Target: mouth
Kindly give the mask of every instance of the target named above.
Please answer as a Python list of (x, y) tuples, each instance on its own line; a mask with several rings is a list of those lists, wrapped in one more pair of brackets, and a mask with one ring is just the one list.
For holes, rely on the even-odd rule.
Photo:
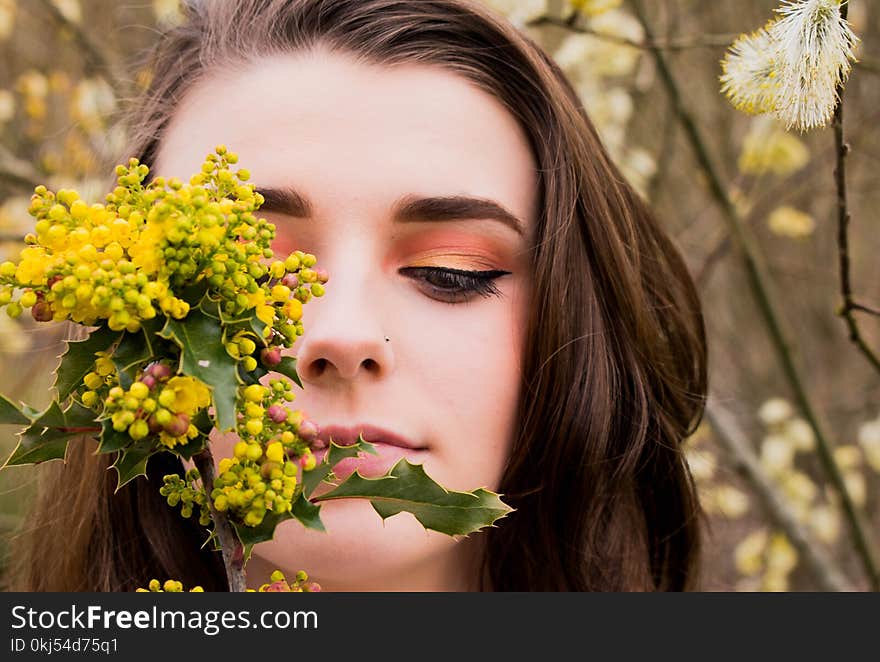
[(368, 424), (361, 424), (353, 426), (329, 425), (321, 425), (317, 439), (319, 448), (327, 448), (331, 440), (338, 445), (344, 446), (356, 444), (360, 434), (366, 442), (376, 445), (381, 445), (416, 451), (427, 450), (427, 446), (418, 444), (405, 436), (377, 426)]
[(352, 445), (357, 442), (360, 434), (366, 442), (374, 445), (377, 454), (359, 453), (357, 457), (346, 458), (338, 462), (332, 467), (333, 473), (338, 480), (344, 480), (357, 469), (363, 477), (374, 478), (385, 474), (403, 457), (415, 463), (421, 463), (425, 458), (429, 449), (426, 445), (420, 444), (405, 436), (377, 426), (365, 424), (354, 426), (343, 426), (333, 425), (321, 426), (318, 439), (320, 447), (314, 451), (318, 463), (323, 461), (331, 440), (338, 445)]

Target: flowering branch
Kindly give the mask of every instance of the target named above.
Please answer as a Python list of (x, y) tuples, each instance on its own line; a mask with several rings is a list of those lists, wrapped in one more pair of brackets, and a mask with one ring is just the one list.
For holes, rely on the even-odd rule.
[(731, 415), (711, 398), (706, 407), (707, 417), (716, 433), (715, 437), (728, 453), (735, 469), (748, 481), (763, 503), (767, 513), (785, 533), (812, 571), (821, 590), (838, 592), (854, 590), (841, 571), (811, 534), (801, 523), (783, 495), (762, 469), (743, 432)]
[[(711, 193), (719, 208), (743, 260), (749, 286), (755, 298), (782, 366), (784, 374), (807, 421), (815, 434), (820, 460), (835, 490), (839, 494), (847, 521), (854, 539), (856, 549), (873, 590), (880, 591), (880, 572), (874, 559), (864, 524), (860, 520), (831, 451), (831, 444), (820, 422), (795, 361), (794, 347), (771, 298), (769, 278), (749, 229), (743, 222), (725, 187), (693, 117), (685, 106), (679, 87), (663, 54), (659, 49), (651, 49), (661, 79), (672, 100), (676, 113), (695, 154), (697, 162), (707, 179)], [(629, 0), (634, 12), (650, 41), (651, 27), (639, 0)]]
[[(833, 124), (836, 152), (836, 166), (834, 172), (837, 192), (838, 230), (837, 238), (838, 242), (840, 281), (843, 303), (836, 313), (844, 319), (849, 331), (849, 338), (857, 347), (876, 370), (880, 373), (880, 359), (867, 344), (860, 332), (854, 312), (857, 308), (866, 312), (877, 312), (863, 306), (859, 306), (854, 302), (851, 286), (848, 229), (851, 218), (848, 208), (846, 177), (846, 158), (850, 150), (849, 144), (845, 142), (843, 125), (844, 105), (843, 101), (844, 85), (842, 81), (837, 85), (836, 93), (839, 100), (833, 116)], [(847, 17), (848, 3), (844, 3), (840, 9), (843, 20)]]

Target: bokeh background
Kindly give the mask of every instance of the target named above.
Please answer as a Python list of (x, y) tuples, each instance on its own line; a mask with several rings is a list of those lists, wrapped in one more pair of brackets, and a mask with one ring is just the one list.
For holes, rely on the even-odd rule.
[[(874, 558), (880, 558), (880, 370), (856, 347), (838, 310), (841, 303), (833, 130), (824, 127), (804, 135), (788, 132), (766, 116), (751, 117), (736, 111), (719, 92), (720, 59), (736, 36), (757, 29), (773, 16), (779, 1), (640, 0), (652, 39), (628, 0), (484, 0), (549, 51), (571, 79), (605, 143), (627, 177), (650, 202), (687, 260), (703, 301), (710, 346), (710, 398), (707, 416), (686, 447), (709, 523), (701, 587), (714, 591), (869, 589), (873, 586), (838, 496), (828, 480), (817, 445), (750, 288), (744, 258), (710, 184), (712, 175), (695, 159), (693, 143), (658, 71), (655, 50), (666, 60), (679, 87), (681, 103), (691, 116), (737, 217), (748, 230), (769, 287), (771, 305), (783, 323), (803, 392), (814, 407)], [(25, 211), (34, 185), (75, 189), (92, 202), (101, 200), (113, 165), (123, 158), (124, 135), (115, 121), (151, 78), (144, 52), (183, 17), (177, 0), (0, 0), (0, 260), (16, 256), (32, 220)], [(845, 136), (851, 148), (847, 161), (850, 275), (857, 302), (880, 309), (880, 42), (880, 2), (850, 0), (849, 20), (861, 41), (845, 93)], [(63, 327), (0, 315), (0, 384), (4, 393), (38, 408), (49, 404), (53, 370), (62, 350)], [(0, 572), (8, 557), (8, 543), (26, 520), (39, 467), (15, 467), (0, 473)], [(880, 315), (858, 310), (853, 314), (865, 345), (880, 354)], [(0, 425), (0, 453), (5, 458), (15, 446), (17, 430)]]

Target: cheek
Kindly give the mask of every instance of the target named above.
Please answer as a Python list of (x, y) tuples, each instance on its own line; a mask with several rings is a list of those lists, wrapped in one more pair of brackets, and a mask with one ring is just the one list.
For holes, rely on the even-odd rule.
[(420, 347), (421, 356), (419, 373), (426, 382), (427, 392), (443, 423), (436, 428), (444, 440), (437, 446), (442, 462), (438, 462), (438, 480), (451, 489), (474, 489), (479, 484), (496, 490), (518, 425), (516, 420), (521, 380), (523, 332), (521, 311), (511, 306), (497, 306), (485, 305), (486, 315), (462, 315), (456, 325), (435, 325)]

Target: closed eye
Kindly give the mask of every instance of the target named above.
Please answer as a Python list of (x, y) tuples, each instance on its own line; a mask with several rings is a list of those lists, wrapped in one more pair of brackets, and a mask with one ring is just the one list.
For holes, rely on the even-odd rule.
[(431, 296), (447, 303), (458, 303), (470, 300), (475, 296), (487, 297), (492, 296), (503, 296), (501, 292), (493, 282), (498, 278), (511, 272), (499, 270), (471, 271), (436, 267), (406, 267), (400, 269), (399, 273), (413, 279), (424, 283)]

